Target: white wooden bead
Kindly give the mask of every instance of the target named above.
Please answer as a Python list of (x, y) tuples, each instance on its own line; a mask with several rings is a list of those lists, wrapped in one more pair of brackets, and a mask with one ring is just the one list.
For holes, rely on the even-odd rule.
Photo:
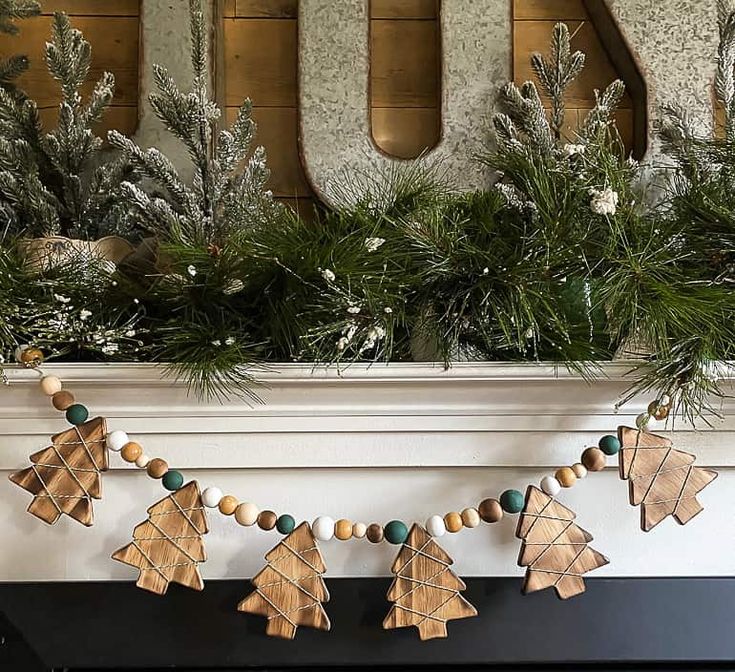
[(462, 520), (464, 527), (469, 529), (473, 529), (479, 526), (481, 521), (478, 510), (474, 508), (465, 508), (461, 513)]
[(312, 528), (312, 532), (317, 539), (321, 541), (328, 541), (333, 538), (335, 529), (335, 522), (331, 517), (325, 516), (320, 516), (313, 521)]
[(578, 479), (582, 479), (586, 477), (588, 473), (588, 471), (585, 466), (580, 463), (575, 463), (577, 464), (572, 465), (572, 469), (577, 477)]
[(545, 476), (541, 481), (540, 485), (543, 492), (552, 497), (554, 497), (560, 493), (561, 489), (561, 485), (555, 477), (551, 476)]
[(433, 537), (442, 537), (446, 532), (446, 528), (443, 517), (439, 515), (433, 515), (426, 520), (426, 531)]
[(367, 525), (358, 521), (357, 523), (354, 523), (352, 533), (354, 538), (360, 539), (365, 537), (367, 530)]
[(144, 469), (149, 465), (150, 459), (146, 454), (142, 454), (136, 459), (135, 463), (138, 468)]
[(17, 363), (22, 363), (22, 356), (23, 352), (29, 348), (30, 346), (26, 344), (20, 345), (14, 350), (14, 357)]
[(107, 434), (107, 446), (111, 451), (119, 452), (130, 440), (126, 432), (120, 430), (116, 430)]
[(48, 396), (52, 396), (56, 393), (62, 390), (62, 382), (58, 377), (49, 375), (42, 378), (40, 382), (40, 386), (44, 394)]
[(216, 508), (223, 497), (223, 493), (221, 489), (215, 486), (206, 488), (202, 493), (201, 498), (205, 507), (210, 508)]
[(257, 506), (249, 502), (245, 502), (238, 505), (234, 515), (236, 520), (240, 525), (247, 526), (251, 526), (257, 523), (260, 512)]

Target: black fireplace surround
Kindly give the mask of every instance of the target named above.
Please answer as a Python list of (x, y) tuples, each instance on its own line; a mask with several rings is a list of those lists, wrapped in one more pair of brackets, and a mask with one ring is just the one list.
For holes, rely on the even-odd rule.
[(414, 668), (445, 670), (669, 670), (735, 669), (735, 578), (682, 578), (588, 579), (586, 594), (565, 602), (556, 599), (551, 590), (521, 597), (519, 579), (471, 578), (464, 594), (478, 609), (479, 617), (450, 622), (448, 639), (421, 643), (414, 628), (383, 631), (380, 624), (390, 606), (384, 597), (391, 579), (334, 579), (327, 582), (332, 597), (326, 607), (333, 625), (330, 633), (300, 628), (293, 643), (264, 636), (264, 619), (236, 612), (236, 605), (251, 589), (247, 581), (209, 581), (201, 594), (172, 585), (165, 597), (152, 596), (129, 583), (0, 583), (0, 672), (34, 672), (44, 670), (176, 670), (205, 671), (320, 669), (408, 670)]

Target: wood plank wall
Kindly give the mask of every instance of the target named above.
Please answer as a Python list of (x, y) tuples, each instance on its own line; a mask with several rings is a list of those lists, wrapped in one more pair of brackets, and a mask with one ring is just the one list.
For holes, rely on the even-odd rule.
[(103, 71), (111, 71), (116, 76), (116, 96), (97, 132), (102, 133), (111, 128), (116, 128), (127, 134), (133, 134), (138, 124), (139, 76), (139, 27), (140, 11), (139, 0), (42, 0), (43, 15), (19, 22), (20, 32), (16, 37), (3, 37), (0, 41), (0, 57), (22, 52), (30, 57), (31, 67), (17, 82), (39, 104), (42, 120), (49, 125), (54, 125), (60, 97), (58, 84), (49, 76), (44, 60), (45, 43), (51, 38), (52, 13), (56, 11), (65, 11), (70, 15), (73, 26), (81, 30), (92, 46), (93, 62), (89, 81), (83, 91), (87, 95)]

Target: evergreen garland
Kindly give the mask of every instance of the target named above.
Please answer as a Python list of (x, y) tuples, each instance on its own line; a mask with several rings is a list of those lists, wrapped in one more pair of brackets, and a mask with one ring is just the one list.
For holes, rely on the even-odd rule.
[[(643, 357), (630, 391), (673, 397), (681, 415), (691, 419), (713, 412), (727, 360), (735, 359), (735, 13), (727, 0), (719, 0), (720, 36), (716, 92), (724, 117), (724, 136), (703, 136), (675, 106), (665, 107), (658, 134), (674, 165), (667, 169), (664, 196), (655, 203), (642, 167), (626, 153), (613, 119), (625, 89), (618, 80), (596, 95), (596, 104), (576, 132), (565, 128), (566, 92), (584, 68), (584, 54), (571, 50), (572, 37), (564, 23), (555, 26), (549, 56), (533, 55), (532, 64), (538, 82), (504, 86), (493, 119), (493, 133), (478, 159), (500, 178), (490, 190), (460, 194), (438, 165), (427, 170), (410, 163), (380, 175), (346, 175), (334, 194), (339, 206), (303, 217), (272, 201), (264, 150), (250, 150), (255, 133), (250, 101), (245, 101), (230, 129), (220, 129), (221, 114), (208, 89), (208, 43), (201, 0), (190, 0), (192, 88), (182, 92), (164, 68), (156, 66), (152, 107), (169, 131), (185, 145), (195, 173), (188, 183), (159, 149), (142, 149), (118, 132), (109, 133), (110, 144), (121, 153), (96, 172), (88, 172), (100, 158), (101, 142), (90, 130), (112, 98), (113, 78), (105, 74), (85, 105), (77, 91), (89, 73), (90, 47), (62, 14), (56, 16), (46, 62), (63, 90), (58, 129), (42, 134), (35, 105), (0, 90), (0, 192), (13, 214), (12, 231), (34, 235), (57, 232), (94, 237), (109, 229), (140, 229), (150, 235), (112, 276), (104, 264), (82, 259), (82, 277), (67, 263), (34, 276), (8, 242), (0, 253), (0, 346), (6, 356), (20, 342), (32, 342), (62, 356), (139, 358), (160, 361), (204, 396), (243, 395), (257, 400), (257, 369), (275, 361), (329, 362), (431, 360), (558, 360), (592, 378), (598, 363), (621, 353)], [(16, 287), (27, 284), (34, 289), (21, 296)]]
[[(39, 2), (35, 0), (0, 0), (0, 34), (13, 36), (20, 32), (16, 22), (39, 14), (41, 10)], [(0, 59), (0, 87), (10, 91), (15, 91), (14, 82), (20, 75), (28, 69), (29, 63), (26, 55), (15, 55), (8, 58)]]

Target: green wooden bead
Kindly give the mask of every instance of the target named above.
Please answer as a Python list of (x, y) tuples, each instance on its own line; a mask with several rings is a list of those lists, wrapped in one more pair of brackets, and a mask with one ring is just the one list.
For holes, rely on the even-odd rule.
[(621, 447), (621, 443), (617, 437), (612, 435), (606, 435), (601, 438), (599, 442), (599, 447), (606, 455), (610, 456), (614, 455), (618, 453)]
[(295, 528), (295, 520), (290, 514), (284, 514), (279, 516), (276, 522), (276, 527), (279, 533), (284, 534), (290, 534)]
[(499, 500), (502, 508), (506, 513), (513, 514), (517, 514), (523, 510), (525, 501), (522, 493), (517, 490), (506, 490), (501, 495)]
[(66, 418), (69, 423), (75, 425), (80, 425), (86, 422), (89, 416), (88, 408), (81, 404), (73, 404), (66, 409)]
[(184, 477), (180, 472), (173, 470), (169, 470), (164, 475), (162, 479), (162, 483), (165, 488), (170, 491), (176, 491), (182, 487), (184, 481)]
[(384, 537), (389, 543), (397, 545), (402, 544), (406, 541), (408, 534), (408, 528), (404, 522), (397, 520), (393, 520), (385, 525), (384, 530)]

